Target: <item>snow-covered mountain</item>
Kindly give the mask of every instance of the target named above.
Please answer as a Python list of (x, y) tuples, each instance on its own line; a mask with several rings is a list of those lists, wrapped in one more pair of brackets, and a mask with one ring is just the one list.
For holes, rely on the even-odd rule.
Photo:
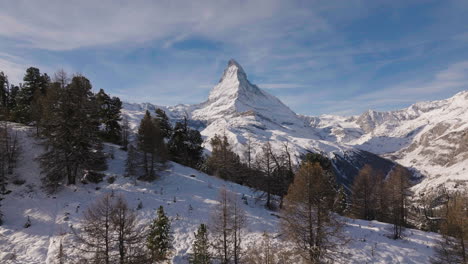
[[(254, 156), (265, 142), (270, 142), (273, 148), (279, 151), (287, 144), (297, 161), (302, 153), (309, 151), (325, 153), (333, 160), (341, 182), (348, 186), (364, 163), (368, 163), (386, 172), (390, 171), (395, 161), (413, 169), (422, 181), (415, 189), (421, 191), (446, 183), (451, 187), (468, 181), (468, 134), (468, 92), (462, 92), (447, 100), (417, 103), (403, 110), (384, 112), (368, 111), (359, 116), (346, 117), (329, 115), (323, 115), (318, 117), (298, 115), (276, 98), (248, 81), (247, 75), (241, 66), (235, 60), (230, 60), (219, 82), (211, 91), (207, 101), (196, 105), (180, 105), (169, 107), (164, 107), (147, 104), (124, 104), (124, 112), (136, 126), (146, 109), (152, 110), (158, 107), (164, 109), (174, 122), (188, 116), (192, 126), (200, 130), (206, 141), (218, 134), (225, 134), (233, 145), (235, 151), (243, 157), (246, 151), (246, 144), (249, 140), (254, 147)], [(205, 147), (210, 150), (210, 145), (206, 143)]]
[(228, 118), (243, 114), (248, 115), (254, 113), (260, 118), (278, 125), (283, 125), (302, 124), (295, 113), (291, 110), (278, 99), (250, 83), (244, 70), (236, 61), (230, 60), (219, 82), (211, 91), (207, 101), (201, 104), (198, 109), (192, 111), (192, 118), (199, 120), (206, 120), (210, 122), (220, 118)]
[(468, 91), (462, 91), (450, 98), (443, 100), (417, 103), (401, 110), (384, 112), (368, 111), (359, 116), (347, 117), (328, 116), (312, 117), (301, 117), (312, 126), (329, 132), (326, 139), (335, 142), (340, 143), (387, 157), (405, 166), (416, 169), (423, 177), (422, 182), (414, 188), (418, 191), (429, 190), (443, 185), (453, 188), (462, 185), (466, 185), (468, 181)]

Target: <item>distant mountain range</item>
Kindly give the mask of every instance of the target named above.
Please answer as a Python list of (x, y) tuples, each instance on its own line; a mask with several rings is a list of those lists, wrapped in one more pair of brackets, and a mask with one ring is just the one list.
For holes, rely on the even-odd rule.
[[(417, 103), (405, 109), (385, 112), (368, 111), (359, 116), (342, 116), (324, 115), (315, 117), (296, 114), (277, 98), (249, 82), (247, 75), (241, 66), (235, 60), (230, 60), (219, 82), (211, 91), (207, 101), (197, 105), (158, 106), (149, 103), (139, 104), (125, 103), (123, 112), (136, 128), (146, 109), (152, 111), (157, 108), (162, 108), (174, 122), (187, 116), (191, 126), (199, 129), (207, 142), (216, 134), (226, 134), (235, 150), (241, 157), (245, 157), (246, 149), (245, 145), (249, 140), (254, 147), (254, 156), (265, 142), (270, 142), (273, 148), (280, 151), (286, 143), (298, 162), (301, 155), (309, 151), (323, 153), (332, 160), (340, 182), (349, 187), (361, 167), (366, 163), (387, 174), (397, 162), (412, 170), (417, 184), (413, 187), (416, 192), (421, 193), (444, 185), (449, 188), (457, 188), (468, 183), (468, 91), (463, 91), (448, 99), (438, 101)], [(206, 142), (205, 146), (209, 151), (210, 147)]]

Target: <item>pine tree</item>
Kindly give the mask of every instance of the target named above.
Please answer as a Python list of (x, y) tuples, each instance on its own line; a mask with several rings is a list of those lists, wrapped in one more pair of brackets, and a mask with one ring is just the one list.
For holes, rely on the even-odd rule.
[(52, 97), (47, 105), (44, 129), (47, 139), (45, 143), (46, 147), (46, 152), (39, 157), (41, 163), (42, 173), (46, 174), (43, 180), (45, 185), (53, 192), (65, 176), (67, 180), (67, 184), (75, 184), (78, 177), (82, 175), (88, 170), (96, 168), (96, 160), (100, 160), (103, 154), (99, 151), (98, 124), (96, 113), (97, 107), (91, 85), (88, 79), (83, 76), (74, 76), (70, 84), (60, 83), (59, 80), (54, 84), (54, 88), (46, 95)]
[(184, 118), (184, 122), (177, 122), (174, 129), (172, 136), (168, 143), (169, 153), (171, 157), (174, 161), (179, 163), (190, 167), (197, 168), (201, 166), (203, 150), (202, 144), (203, 140), (201, 136), (199, 131), (192, 129), (188, 128), (188, 122), (186, 118)]
[(159, 125), (160, 128), (162, 132), (163, 137), (167, 139), (168, 139), (171, 137), (172, 133), (172, 126), (170, 123), (169, 119), (166, 114), (165, 111), (159, 108), (158, 107), (155, 111), (156, 114), (155, 119)]
[(226, 135), (220, 136), (216, 134), (210, 141), (211, 146), (212, 150), (211, 156), (206, 159), (205, 164), (205, 169), (208, 174), (214, 175), (219, 177), (223, 179), (237, 182), (239, 175), (240, 163), (240, 159), (238, 155), (233, 151), (231, 146), (228, 140)]
[(10, 87), (8, 94), (7, 109), (8, 109), (9, 119), (14, 120), (15, 120), (15, 117), (10, 115), (14, 114), (14, 110), (17, 106), (17, 101), (19, 90), (19, 86), (11, 84)]
[(17, 104), (15, 110), (14, 108), (16, 120), (22, 123), (28, 123), (32, 121), (32, 110), (31, 106), (33, 102), (35, 95), (45, 95), (50, 79), (46, 74), (42, 75), (40, 74), (40, 70), (37, 68), (31, 67), (27, 69), (27, 70), (25, 75), (23, 79), (24, 82), (18, 93), (16, 100)]
[(193, 264), (210, 264), (211, 262), (210, 245), (208, 238), (208, 233), (207, 228), (205, 224), (200, 224), (200, 225), (197, 231), (194, 235), (195, 235), (195, 240), (194, 240), (192, 248), (193, 248), (193, 252), (190, 258), (190, 263)]
[(172, 248), (172, 237), (170, 232), (171, 224), (169, 218), (165, 215), (164, 211), (163, 206), (160, 206), (157, 212), (157, 219), (156, 217), (151, 225), (149, 233), (147, 237), (147, 248), (149, 249), (152, 261), (163, 261), (167, 259), (169, 252)]
[(137, 136), (138, 142), (138, 149), (143, 153), (143, 158), (144, 176), (141, 178), (149, 181), (154, 179), (155, 175), (154, 166), (155, 162), (159, 162), (164, 163), (166, 160), (166, 147), (162, 136), (161, 131), (157, 125), (152, 119), (149, 111), (146, 111), (145, 115), (142, 120), (139, 127)]
[(99, 108), (99, 122), (103, 125), (104, 129), (101, 133), (101, 137), (105, 140), (116, 144), (120, 143), (122, 129), (119, 123), (121, 120), (121, 113), (122, 103), (118, 97), (111, 97), (105, 93), (103, 89), (99, 89), (101, 90), (96, 94), (96, 100), (98, 104)]

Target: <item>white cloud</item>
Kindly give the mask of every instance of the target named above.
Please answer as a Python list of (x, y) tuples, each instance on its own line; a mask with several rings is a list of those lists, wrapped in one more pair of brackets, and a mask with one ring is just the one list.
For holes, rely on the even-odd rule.
[[(21, 41), (25, 46), (51, 50), (68, 50), (84, 47), (122, 43), (139, 43), (152, 40), (164, 40), (167, 46), (194, 34), (236, 42), (242, 35), (235, 35), (230, 33), (242, 34), (246, 37), (258, 37), (257, 25), (264, 26), (271, 25), (271, 21), (276, 21), (279, 13), (287, 13), (289, 5), (286, 1), (274, 0), (234, 1), (218, 0), (196, 1), (121, 1), (101, 0), (63, 1), (59, 0), (51, 1), (34, 1), (18, 0), (3, 4), (0, 10), (0, 35)], [(309, 17), (316, 21), (315, 28), (325, 28), (325, 23), (319, 23), (320, 18)], [(262, 34), (276, 34), (273, 29), (268, 32), (264, 30)]]

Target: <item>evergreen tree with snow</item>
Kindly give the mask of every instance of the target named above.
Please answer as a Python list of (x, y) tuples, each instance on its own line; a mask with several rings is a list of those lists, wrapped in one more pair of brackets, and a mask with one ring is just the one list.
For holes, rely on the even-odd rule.
[(167, 139), (168, 139), (171, 137), (173, 128), (172, 129), (172, 125), (170, 123), (169, 119), (164, 110), (157, 108), (155, 111), (156, 114), (155, 119), (159, 126), (162, 132), (163, 137)]
[(189, 260), (191, 264), (207, 264), (211, 263), (210, 244), (209, 242), (207, 228), (205, 224), (200, 224), (200, 225), (197, 231), (194, 235), (195, 235), (195, 240), (194, 240), (192, 248), (193, 248), (193, 252)]
[(149, 250), (151, 260), (157, 262), (166, 260), (168, 256), (169, 252), (172, 248), (172, 244), (171, 227), (170, 219), (165, 215), (163, 207), (161, 205), (157, 211), (157, 218), (155, 218), (150, 226), (149, 233), (147, 237), (147, 247)]

